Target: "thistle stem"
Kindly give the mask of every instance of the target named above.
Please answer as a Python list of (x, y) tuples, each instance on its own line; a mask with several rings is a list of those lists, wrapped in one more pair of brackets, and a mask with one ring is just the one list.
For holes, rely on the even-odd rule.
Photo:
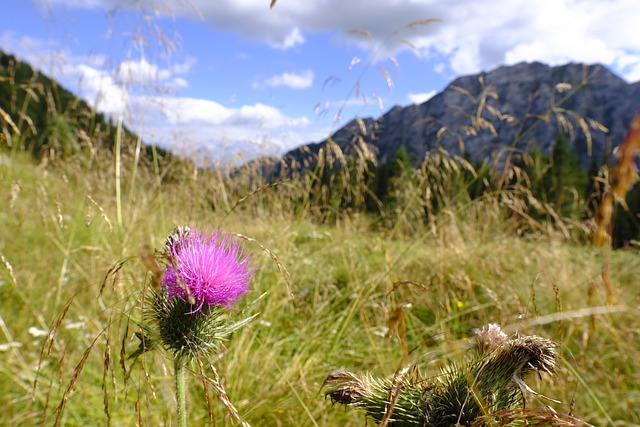
[(174, 360), (175, 379), (177, 406), (177, 413), (178, 419), (177, 423), (178, 427), (187, 427), (186, 416), (186, 408), (185, 385), (185, 380), (186, 362), (185, 358), (177, 356)]

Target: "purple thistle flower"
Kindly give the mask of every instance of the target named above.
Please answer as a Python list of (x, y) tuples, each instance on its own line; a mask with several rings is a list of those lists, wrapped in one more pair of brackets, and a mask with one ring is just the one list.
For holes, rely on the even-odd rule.
[(204, 313), (202, 308), (208, 308), (219, 305), (229, 307), (242, 295), (248, 291), (248, 284), (256, 270), (252, 267), (250, 258), (244, 254), (242, 245), (234, 241), (231, 235), (215, 229), (211, 234), (192, 228), (186, 232), (178, 234), (167, 248), (171, 263), (165, 268), (163, 280), (164, 287), (167, 291), (170, 300), (176, 297), (186, 301), (195, 302), (192, 313)]

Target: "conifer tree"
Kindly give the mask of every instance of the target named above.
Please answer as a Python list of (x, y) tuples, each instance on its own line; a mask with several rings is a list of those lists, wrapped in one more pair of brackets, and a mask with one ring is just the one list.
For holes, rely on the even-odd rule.
[[(378, 166), (375, 171), (375, 175), (373, 185), (373, 192), (382, 205), (384, 210), (391, 211), (397, 206), (397, 199), (394, 194), (394, 189), (403, 184), (401, 180), (407, 177), (413, 166), (405, 147), (401, 146), (396, 152), (395, 155), (386, 162)], [(373, 207), (372, 202), (369, 207)]]
[(575, 216), (579, 214), (578, 207), (579, 200), (585, 198), (589, 183), (589, 178), (587, 172), (581, 165), (578, 157), (573, 151), (569, 145), (566, 135), (560, 133), (556, 139), (556, 143), (551, 153), (550, 186), (547, 188), (549, 193), (550, 199), (555, 205), (558, 211), (564, 216)]

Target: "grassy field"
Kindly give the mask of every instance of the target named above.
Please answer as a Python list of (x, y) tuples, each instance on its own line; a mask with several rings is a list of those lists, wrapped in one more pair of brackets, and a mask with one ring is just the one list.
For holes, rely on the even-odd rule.
[[(251, 188), (232, 188), (214, 175), (187, 170), (168, 178), (136, 170), (133, 162), (123, 162), (120, 180), (110, 160), (88, 168), (73, 160), (38, 166), (20, 153), (0, 157), (0, 372), (0, 425), (176, 425), (171, 355), (150, 351), (134, 362), (126, 357), (138, 347), (136, 322), (141, 318), (140, 305), (152, 281), (149, 258), (176, 225), (219, 227), (252, 238), (244, 243), (260, 268), (234, 315), (259, 315), (229, 339), (226, 350), (210, 357), (236, 409), (253, 426), (365, 426), (364, 413), (332, 404), (322, 393), (325, 376), (338, 369), (385, 376), (412, 362), (433, 376), (447, 360), (459, 358), (466, 339), (487, 323), (496, 322), (509, 330), (551, 338), (560, 345), (561, 369), (556, 377), (530, 378), (530, 387), (560, 403), (528, 395), (526, 404), (535, 407), (541, 401), (596, 426), (640, 425), (640, 256), (632, 250), (604, 250), (566, 238), (551, 228), (523, 234), (505, 216), (498, 198), (477, 200), (460, 209), (444, 209), (429, 226), (389, 228), (374, 226), (372, 217), (362, 214), (340, 216), (331, 226), (320, 224), (309, 210), (295, 209), (298, 182), (292, 181), (259, 191), (226, 214)], [(237, 425), (209, 387), (203, 389), (203, 376), (212, 377), (210, 368), (193, 365), (188, 376), (188, 410), (190, 425)], [(402, 307), (407, 337), (387, 336), (390, 315)], [(608, 307), (602, 272), (605, 265), (616, 294)]]

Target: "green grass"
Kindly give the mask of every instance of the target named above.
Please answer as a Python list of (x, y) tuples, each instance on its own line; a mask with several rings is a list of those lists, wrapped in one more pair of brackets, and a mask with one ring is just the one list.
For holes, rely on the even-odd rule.
[[(561, 346), (563, 369), (553, 380), (531, 378), (531, 388), (561, 403), (547, 402), (560, 412), (571, 413), (596, 426), (640, 424), (640, 286), (640, 257), (632, 251), (607, 251), (559, 238), (555, 232), (535, 232), (519, 237), (494, 203), (482, 199), (438, 215), (433, 227), (413, 225), (408, 231), (376, 229), (367, 215), (344, 215), (334, 226), (320, 225), (291, 206), (299, 189), (296, 182), (282, 183), (279, 189), (262, 189), (225, 217), (229, 208), (252, 191), (247, 188), (233, 191), (212, 174), (195, 175), (178, 170), (159, 183), (158, 177), (137, 169), (134, 185), (130, 185), (135, 165), (122, 161), (119, 191), (111, 161), (90, 170), (72, 161), (39, 167), (20, 153), (1, 158), (0, 167), (0, 317), (0, 425), (53, 425), (57, 418), (59, 425), (176, 425), (171, 356), (161, 352), (147, 353), (134, 363), (125, 357), (137, 349), (136, 326), (128, 318), (140, 319), (140, 300), (152, 277), (142, 261), (145, 253), (161, 247), (168, 232), (177, 225), (216, 226), (251, 237), (266, 247), (288, 270), (293, 296), (289, 296), (284, 272), (255, 242), (244, 242), (261, 267), (239, 308), (260, 316), (231, 337), (226, 350), (209, 358), (217, 369), (233, 404), (250, 424), (258, 426), (364, 426), (363, 413), (335, 406), (323, 397), (322, 384), (328, 373), (343, 367), (353, 372), (390, 375), (410, 361), (437, 375), (444, 361), (458, 357), (464, 340), (489, 322), (554, 339)], [(208, 403), (197, 364), (187, 376), (189, 425), (236, 425), (209, 387), (208, 392), (214, 420), (209, 421)], [(404, 356), (397, 338), (385, 338), (388, 315), (405, 301), (412, 305), (404, 310), (410, 355)], [(617, 293), (612, 312), (591, 316), (589, 308), (607, 305), (600, 271), (606, 262)], [(42, 334), (54, 328), (57, 334), (50, 344)], [(62, 413), (55, 414), (71, 384)], [(115, 274), (107, 274), (119, 261), (125, 261)], [(537, 406), (536, 400), (529, 396), (528, 405)], [(116, 221), (121, 208), (121, 225)]]

